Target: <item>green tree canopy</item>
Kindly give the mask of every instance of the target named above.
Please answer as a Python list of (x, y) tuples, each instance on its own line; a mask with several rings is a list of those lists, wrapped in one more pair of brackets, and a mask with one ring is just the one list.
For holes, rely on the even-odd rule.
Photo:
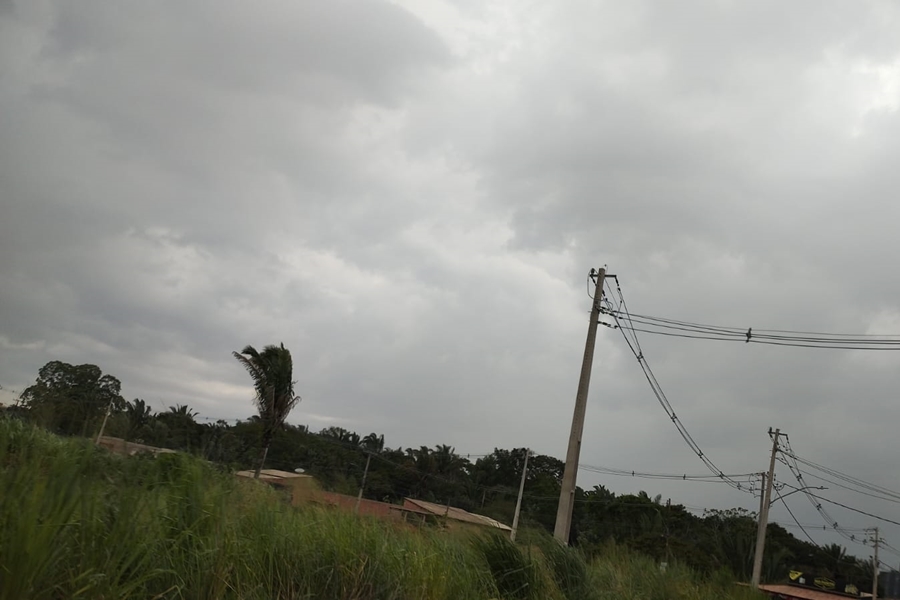
[(87, 435), (99, 422), (108, 407), (115, 411), (122, 410), (126, 403), (120, 394), (121, 382), (110, 374), (104, 375), (98, 366), (91, 364), (73, 365), (59, 361), (51, 361), (41, 368), (36, 382), (21, 394), (22, 403), (42, 422), (51, 429), (66, 435)]

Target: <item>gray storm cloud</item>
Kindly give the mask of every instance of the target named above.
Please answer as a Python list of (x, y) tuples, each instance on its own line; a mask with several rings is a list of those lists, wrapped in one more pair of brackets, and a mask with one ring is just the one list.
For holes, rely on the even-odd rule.
[[(230, 351), (282, 341), (294, 353), (301, 403), (292, 421), (385, 433), (388, 446), (450, 443), (464, 454), (516, 446), (563, 456), (590, 302), (584, 292), (587, 269), (605, 264), (620, 277), (630, 307), (637, 312), (725, 325), (872, 333), (900, 333), (900, 285), (891, 268), (897, 255), (900, 64), (898, 8), (892, 2), (628, 3), (270, 2), (67, 3), (35, 0), (0, 3), (0, 384), (6, 399), (29, 384), (46, 361), (93, 362), (122, 380), (125, 397), (142, 397), (155, 408), (186, 402), (208, 418), (249, 416), (252, 392)], [(898, 359), (871, 353), (750, 347), (644, 336), (643, 349), (683, 422), (714, 461), (730, 473), (764, 469), (769, 425), (789, 431), (798, 453), (890, 487), (900, 487), (895, 468)], [(703, 469), (658, 407), (618, 331), (603, 329), (598, 347), (582, 462), (630, 469), (694, 473)], [(695, 507), (755, 506), (755, 499), (718, 487), (633, 482), (583, 473), (579, 483), (626, 491), (646, 488)], [(893, 508), (836, 492), (834, 496), (895, 519)], [(846, 526), (874, 525), (867, 517), (846, 513)], [(817, 514), (797, 502), (802, 521), (815, 522)]]

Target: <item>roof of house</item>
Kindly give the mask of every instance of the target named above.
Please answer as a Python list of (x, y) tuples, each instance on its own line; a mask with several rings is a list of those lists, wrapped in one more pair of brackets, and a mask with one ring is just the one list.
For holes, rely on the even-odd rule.
[[(294, 479), (310, 478), (310, 475), (295, 473), (274, 469), (264, 469), (261, 470), (259, 479), (266, 481), (282, 481)], [(254, 478), (255, 474), (254, 470), (237, 471), (234, 475), (241, 477)]]
[(511, 531), (510, 527), (496, 520), (489, 517), (468, 512), (462, 509), (450, 506), (437, 504), (421, 500), (406, 498), (406, 501), (434, 515), (441, 516), (460, 521), (500, 529), (506, 531)]
[(127, 441), (121, 438), (117, 438), (108, 436), (100, 436), (98, 445), (114, 452), (123, 453), (133, 455), (142, 452), (149, 452), (154, 454), (173, 453), (177, 451), (170, 449), (151, 446), (137, 442)]
[[(823, 591), (783, 584), (765, 584), (758, 586), (760, 590), (771, 594), (775, 594), (803, 600), (832, 600), (845, 599), (851, 596), (844, 594)], [(871, 597), (871, 594), (864, 594), (859, 597)]]
[(347, 508), (354, 507), (358, 500), (361, 508), (360, 514), (381, 512), (388, 513), (395, 511), (425, 515), (430, 515), (431, 513), (415, 506), (405, 506), (363, 498), (360, 499), (355, 496), (351, 496), (334, 492), (320, 491), (310, 498), (314, 502), (322, 503)]

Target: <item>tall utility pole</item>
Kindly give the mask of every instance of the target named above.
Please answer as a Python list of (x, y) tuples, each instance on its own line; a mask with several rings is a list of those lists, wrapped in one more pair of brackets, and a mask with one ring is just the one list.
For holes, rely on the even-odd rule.
[(528, 466), (528, 459), (531, 453), (530, 449), (526, 449), (525, 457), (521, 480), (514, 516), (510, 538), (510, 540), (514, 542), (516, 538), (521, 507)]
[(357, 500), (355, 506), (354, 512), (358, 514), (366, 481), (370, 463), (371, 457), (370, 451), (367, 455), (367, 461), (365, 467), (363, 476), (358, 494)]
[(774, 471), (776, 455), (778, 450), (778, 441), (781, 434), (779, 429), (775, 429), (773, 433), (770, 427), (769, 434), (772, 436), (773, 442), (769, 469), (764, 481), (765, 487), (759, 518), (757, 537), (751, 583), (752, 588), (758, 588), (760, 581), (769, 509), (771, 504), (771, 495), (774, 479)]
[(591, 270), (591, 277), (595, 278), (595, 290), (580, 377), (577, 392), (565, 467), (563, 476), (554, 532), (555, 540), (564, 545), (568, 544), (574, 504), (577, 472), (579, 461), (588, 392), (590, 381), (597, 327), (600, 314), (600, 308), (606, 271), (605, 267), (597, 271)]
[(764, 509), (765, 503), (765, 491), (766, 487), (767, 475), (765, 472), (759, 473), (761, 478), (760, 497), (760, 504), (759, 515), (762, 515)]
[(878, 527), (874, 527), (873, 568), (872, 598), (872, 599), (877, 600), (878, 596), (878, 585), (879, 563), (878, 555), (879, 543), (879, 531)]

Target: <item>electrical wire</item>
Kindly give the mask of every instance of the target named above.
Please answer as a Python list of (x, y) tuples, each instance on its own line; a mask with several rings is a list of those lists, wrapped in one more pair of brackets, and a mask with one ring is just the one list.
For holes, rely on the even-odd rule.
[[(900, 550), (899, 550), (882, 539), (879, 539), (879, 547), (883, 548), (887, 552), (899, 558), (900, 558)], [(892, 569), (894, 567), (888, 567)]]
[[(671, 404), (644, 356), (637, 334), (630, 317), (618, 277), (614, 275), (606, 277), (612, 279), (615, 283), (619, 309), (609, 313), (614, 318), (616, 327), (620, 330), (630, 350), (635, 357), (657, 400), (675, 426), (683, 440), (714, 475), (727, 482), (733, 487), (741, 491), (747, 491), (741, 483), (730, 478), (708, 458), (677, 416)], [(613, 289), (610, 283), (610, 296)]]
[(900, 526), (900, 521), (890, 519), (865, 511), (858, 509), (836, 501), (825, 498), (815, 494), (809, 493), (812, 497), (822, 501), (827, 502), (856, 513), (861, 514), (880, 521)]
[[(769, 521), (770, 524), (775, 524), (787, 528), (803, 528), (810, 531), (830, 531), (831, 529), (828, 525), (820, 524), (809, 524), (789, 523), (785, 523), (774, 521)], [(845, 531), (855, 531), (861, 533), (868, 531), (867, 529), (845, 529)]]
[(775, 488), (776, 495), (778, 500), (780, 500), (788, 512), (794, 522), (800, 529), (813, 545), (819, 546), (799, 521), (785, 500), (781, 495), (779, 490)]
[[(855, 535), (848, 534), (849, 531), (839, 527), (837, 521), (832, 518), (823, 508), (821, 502), (825, 502), (880, 521), (900, 526), (900, 522), (849, 506), (849, 505), (826, 498), (820, 495), (812, 493), (804, 484), (802, 476), (796, 461), (787, 463), (792, 473), (795, 477), (800, 487), (794, 488), (807, 495), (815, 508), (826, 521), (832, 523), (832, 529), (836, 531), (848, 540), (859, 543)], [(785, 436), (788, 453), (781, 452), (792, 459), (795, 455), (790, 445), (789, 437)], [(866, 546), (866, 541), (861, 542)]]
[[(444, 477), (438, 474), (425, 472), (411, 465), (394, 462), (376, 451), (370, 454), (377, 460), (403, 470), (417, 474), (426, 479), (431, 479), (453, 485), (457, 485), (507, 496), (517, 496), (517, 490), (500, 486), (489, 486), (473, 483), (469, 483)], [(581, 504), (616, 504), (624, 506), (648, 506), (647, 503), (622, 502), (619, 497), (610, 499), (600, 498), (576, 498), (575, 502)], [(343, 447), (347, 449), (364, 451), (364, 449), (356, 445), (318, 434), (314, 434), (318, 439), (334, 445)], [(558, 500), (558, 496), (545, 496), (523, 493), (523, 499), (534, 500)], [(662, 475), (668, 479), (679, 478), (683, 476), (675, 474), (646, 474), (650, 475)], [(696, 510), (712, 510), (707, 508), (691, 507)], [(708, 479), (699, 481), (709, 483)], [(694, 479), (687, 479), (687, 481), (698, 481)], [(671, 506), (682, 506), (677, 503)], [(617, 469), (616, 471), (625, 472)], [(461, 457), (458, 453), (456, 456)]]
[[(844, 482), (858, 487), (873, 493), (883, 495), (885, 500), (900, 501), (900, 492), (895, 491), (876, 484), (871, 483), (822, 465), (801, 457), (792, 452), (788, 452), (787, 455), (796, 462), (804, 464), (814, 469), (818, 470)], [(815, 475), (811, 475), (820, 479), (823, 479)], [(841, 485), (836, 482), (831, 482), (837, 485)], [(862, 493), (864, 493), (858, 490), (853, 490)]]
[[(683, 481), (699, 483), (723, 483), (718, 475), (710, 474), (662, 473), (644, 472), (610, 467), (581, 464), (577, 467), (581, 470), (597, 474), (617, 476), (626, 476), (635, 478), (677, 481)], [(366, 452), (365, 448), (350, 442), (344, 442), (329, 436), (310, 432), (310, 434), (327, 443), (338, 445), (349, 450), (360, 450)], [(758, 473), (742, 473), (740, 474), (729, 474), (725, 476), (733, 479), (748, 478), (748, 489), (754, 489), (753, 478), (758, 477)], [(468, 462), (472, 458), (484, 458), (494, 453), (469, 453), (455, 452), (454, 455), (460, 458), (465, 458)], [(198, 416), (197, 418), (209, 421), (239, 422), (243, 419), (232, 419)], [(393, 462), (381, 457), (385, 461), (401, 468), (407, 468), (408, 466)]]
[[(691, 339), (738, 342), (791, 347), (853, 350), (900, 350), (900, 335), (854, 334), (831, 334), (785, 330), (726, 327), (629, 313), (626, 306), (617, 310), (607, 311), (612, 317), (627, 317), (631, 331), (664, 336)], [(635, 322), (643, 327), (634, 327)]]
[[(840, 527), (837, 521), (826, 511), (821, 502), (817, 502), (818, 497), (811, 492), (805, 484), (802, 474), (796, 462), (792, 462), (791, 458), (794, 453), (790, 443), (790, 439), (788, 435), (784, 434), (786, 448), (787, 452), (780, 448), (778, 449), (787, 459), (785, 463), (796, 480), (799, 486), (795, 490), (803, 492), (804, 494), (825, 522), (836, 532), (849, 541), (853, 542), (857, 542), (856, 536)], [(787, 484), (788, 487), (794, 487)]]
[(840, 488), (873, 498), (900, 504), (900, 500), (857, 489), (834, 480), (806, 471), (803, 474), (807, 477), (809, 477), (831, 484)]
[[(696, 474), (690, 475), (686, 474), (666, 473), (648, 473), (631, 470), (618, 469), (607, 467), (600, 467), (581, 464), (578, 469), (580, 469), (595, 473), (608, 475), (650, 479), (704, 482), (720, 483), (725, 481), (717, 474)], [(740, 474), (725, 474), (724, 476), (729, 479), (750, 478), (756, 478), (760, 475), (757, 473), (744, 473)]]
[(719, 332), (726, 334), (746, 335), (746, 331), (752, 331), (751, 338), (756, 336), (773, 339), (792, 339), (831, 340), (838, 339), (854, 341), (878, 341), (900, 343), (900, 334), (854, 334), (832, 333), (771, 329), (759, 329), (702, 324), (688, 321), (637, 314), (631, 314), (632, 318), (693, 328)]
[[(844, 345), (833, 343), (795, 343), (757, 339), (750, 339), (749, 343), (765, 345), (788, 347), (846, 350), (896, 351), (900, 350), (900, 344), (888, 346), (872, 346)], [(635, 328), (634, 331), (648, 334), (679, 338), (734, 342), (739, 342), (746, 343), (748, 340), (701, 335), (693, 335), (672, 333), (647, 329)]]

